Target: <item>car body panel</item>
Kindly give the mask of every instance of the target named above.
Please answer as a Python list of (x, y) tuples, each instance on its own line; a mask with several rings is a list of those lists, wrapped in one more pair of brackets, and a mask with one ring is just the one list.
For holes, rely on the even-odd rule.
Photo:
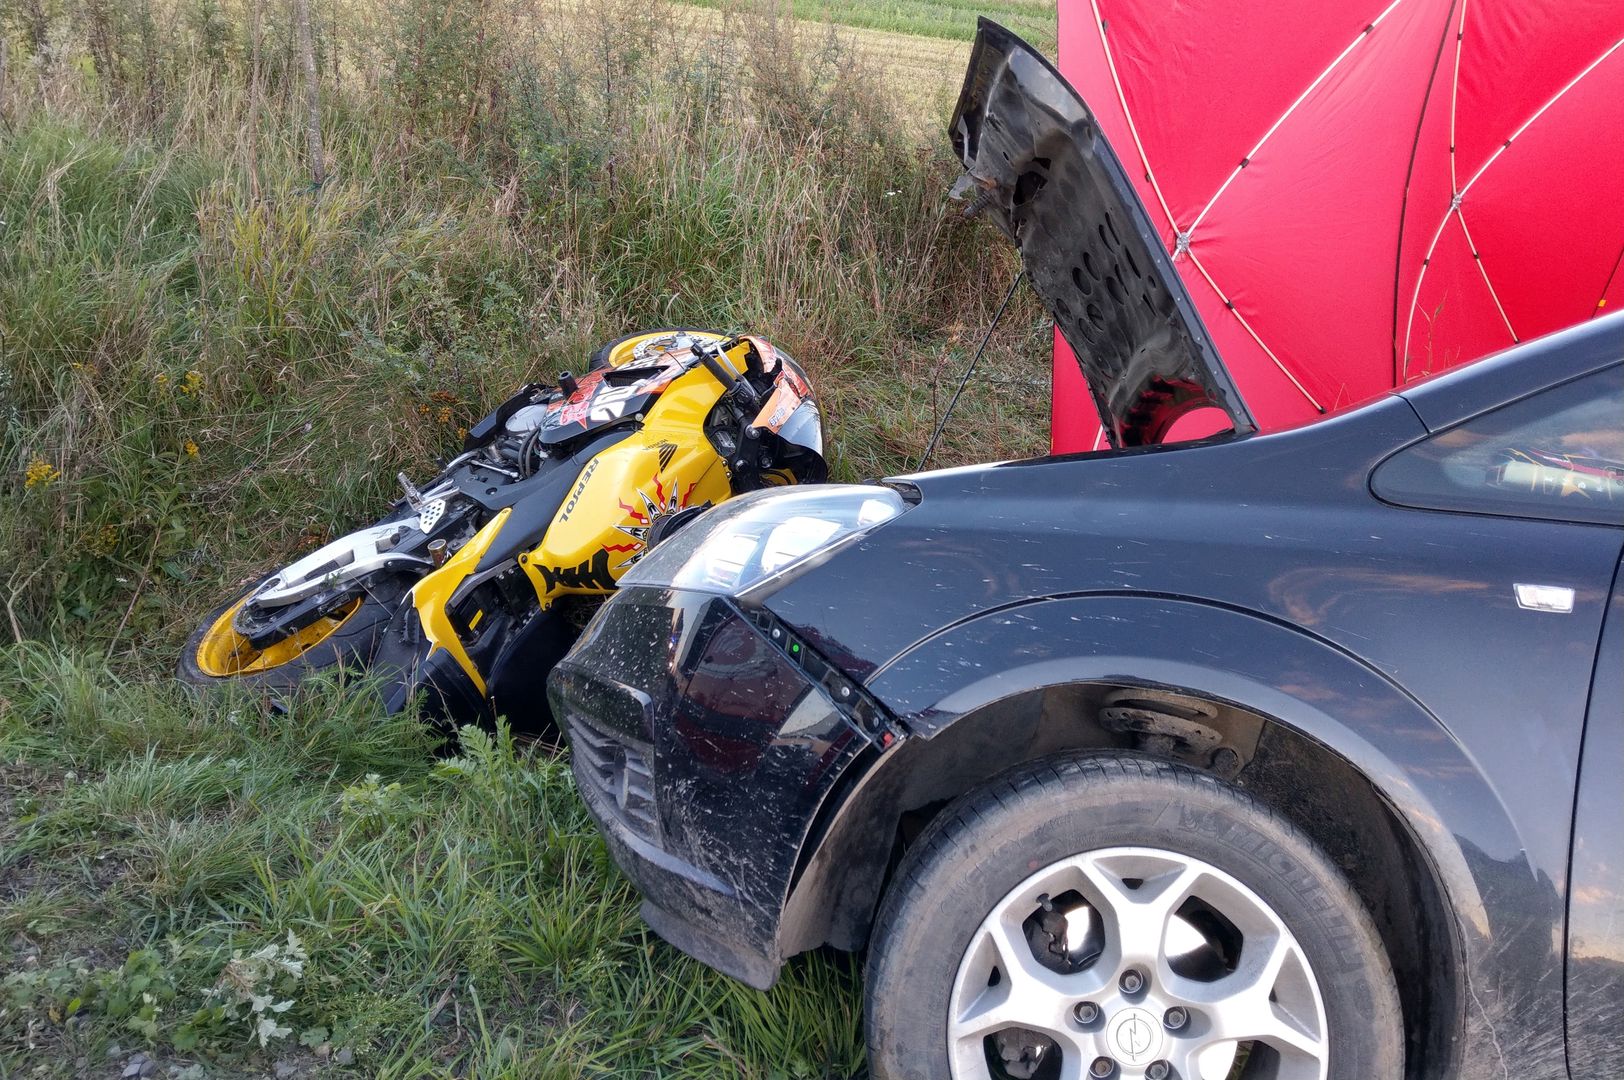
[[(1147, 591), (1219, 604), (1297, 626), (1354, 655), (1411, 694), (1454, 734), (1472, 745), (1480, 767), (1512, 803), (1538, 805), (1573, 779), (1597, 633), (1621, 542), (1616, 529), (1385, 507), (1354, 485), (1366, 475), (1363, 467), (1322, 486), (1316, 498), (1288, 480), (1312, 464), (1298, 440), (1276, 437), (1202, 452), (1203, 465), (1246, 472), (1258, 489), (1243, 509), (1227, 515), (1207, 500), (1178, 497), (1177, 490), (1218, 483), (1205, 469), (1171, 454), (1131, 462), (1160, 474), (1121, 482), (1117, 491), (1151, 489), (1171, 494), (1160, 508), (1133, 495), (1097, 489), (1074, 502), (1045, 498), (1044, 468), (988, 470), (981, 478), (962, 477), (951, 492), (925, 480), (921, 504), (870, 541), (892, 534), (888, 551), (871, 565), (847, 555), (792, 585), (828, 595), (838, 574), (843, 588), (868, 596), (887, 589), (906, 595), (929, 594), (945, 563), (956, 565), (954, 596), (962, 606), (936, 624), (950, 628), (963, 618), (1037, 598), (1073, 594)], [(1527, 825), (1519, 840), (1552, 872), (1566, 863), (1567, 824)], [(1516, 601), (1516, 583), (1551, 584), (1575, 589), (1574, 611), (1565, 615), (1523, 610)], [(884, 692), (897, 683), (881, 676), (868, 685), (903, 717), (918, 714)], [(775, 595), (767, 606), (792, 625), (802, 620)], [(904, 616), (887, 605), (876, 621), (894, 624)], [(822, 631), (847, 614), (829, 612), (820, 621)], [(885, 676), (900, 659), (885, 658), (875, 668)], [(931, 638), (908, 647), (931, 654)], [(1542, 821), (1537, 812), (1517, 820)]]
[(963, 87), (950, 127), (953, 146), (967, 172), (955, 192), (974, 193), (973, 206), (996, 221), (1020, 252), (1027, 276), (1074, 352), (1114, 447), (1160, 443), (1177, 419), (1201, 407), (1221, 410), (1237, 434), (1252, 432), (1255, 426), (1132, 184), (1085, 102), (1042, 56), (1008, 30), (982, 18)]
[[(1624, 311), (1557, 332), (1521, 346), (1407, 385), (1397, 392), (1410, 403), (1429, 430), (1436, 431), (1501, 406), (1539, 389), (1586, 375), (1619, 362), (1621, 357), (1620, 342)], [(1538, 357), (1537, 362), (1530, 362), (1530, 355)]]
[(1618, 1022), (1624, 1010), (1624, 781), (1624, 607), (1624, 566), (1620, 566), (1600, 647), (1588, 718), (1574, 822), (1574, 839), (1567, 930), (1567, 1033), (1570, 1071), (1574, 1077), (1624, 1076), (1624, 1030)]
[[(644, 916), (653, 927), (709, 963), (755, 986), (771, 986), (781, 960), (776, 945), (778, 924), (805, 836), (839, 777), (871, 744), (799, 663), (725, 597), (633, 587), (624, 589), (594, 617), (548, 684), (552, 707), (572, 741), (577, 787), (604, 827), (611, 849), (645, 896)], [(663, 794), (650, 814), (628, 805), (628, 787), (650, 780)], [(597, 746), (614, 739), (607, 762)], [(726, 927), (726, 933), (705, 932), (706, 925)], [(666, 852), (687, 852), (688, 863)]]

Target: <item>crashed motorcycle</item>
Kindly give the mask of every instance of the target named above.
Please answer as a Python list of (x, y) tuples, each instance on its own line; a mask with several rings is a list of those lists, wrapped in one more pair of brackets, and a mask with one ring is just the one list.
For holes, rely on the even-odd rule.
[(380, 521), (334, 541), (263, 578), (207, 617), (185, 646), (178, 670), (182, 679), (198, 685), (249, 684), (285, 692), (319, 671), (381, 672), (390, 712), (417, 700), (425, 717), (455, 725), (506, 716), (517, 729), (547, 730), (546, 676), (623, 573), (656, 543), (711, 505), (758, 487), (824, 481), (821, 417), (806, 375), (796, 362), (762, 338), (693, 330), (659, 330), (626, 336), (599, 348), (580, 377), (563, 372), (555, 385), (528, 384), (469, 430), (462, 451), (421, 488), (400, 474), (403, 495)]

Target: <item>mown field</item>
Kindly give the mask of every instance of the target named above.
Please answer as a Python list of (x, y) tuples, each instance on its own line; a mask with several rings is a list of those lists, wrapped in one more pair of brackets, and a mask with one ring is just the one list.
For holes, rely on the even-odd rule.
[[(595, 343), (642, 326), (696, 323), (764, 332), (805, 362), (821, 392), (837, 478), (862, 478), (910, 467), (1014, 270), (988, 228), (960, 220), (943, 196), (955, 173), (940, 131), (946, 99), (884, 64), (868, 33), (924, 34), (922, 48), (965, 49), (975, 12), (954, 3), (849, 5), (850, 32), (739, 8), (705, 14), (644, 0), (331, 2), (314, 4), (312, 38), (323, 151), (312, 157), (294, 12), (285, 0), (21, 0), (0, 9), (0, 919), (0, 1077), (164, 1076), (847, 1077), (861, 1070), (860, 965), (830, 954), (799, 958), (769, 995), (717, 977), (655, 940), (577, 803), (565, 764), (543, 749), (477, 731), (438, 749), (411, 718), (384, 719), (368, 686), (315, 686), (280, 710), (253, 694), (199, 699), (170, 679), (181, 640), (234, 584), (365, 521), (391, 498), (397, 469), (422, 478), (484, 406), (524, 380), (576, 366)], [(1046, 322), (1025, 296), (1007, 317), (937, 459), (940, 464), (1030, 454), (1046, 444)], [(988, 6), (1040, 21), (1039, 7), (1015, 1)]]
[[(979, 16), (991, 17), (1044, 49), (1052, 49), (1055, 38), (1055, 0), (854, 0), (848, 3), (836, 3), (831, 0), (767, 0), (766, 7), (769, 11), (788, 14), (805, 21), (890, 32), (916, 37), (968, 41), (973, 37), (976, 21)], [(684, 0), (690, 4), (721, 9), (731, 7), (722, 0)]]
[[(823, 27), (839, 36), (842, 45), (886, 82), (921, 137), (934, 136), (955, 101), (979, 16), (988, 16), (1015, 31), (1049, 55), (1054, 53), (1056, 33), (1054, 0), (863, 0), (839, 4), (823, 0), (768, 0), (769, 10), (793, 13), (809, 27)], [(715, 17), (738, 6), (730, 0), (685, 0), (685, 6)]]

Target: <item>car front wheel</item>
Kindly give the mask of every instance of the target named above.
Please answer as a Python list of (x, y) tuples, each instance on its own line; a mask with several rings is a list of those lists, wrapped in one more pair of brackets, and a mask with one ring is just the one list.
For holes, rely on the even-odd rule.
[(951, 1077), (955, 1080), (1317, 1080), (1403, 1076), (1402, 1023), (1390, 965), (1367, 911), (1326, 856), (1291, 824), (1228, 783), (1172, 763), (1128, 754), (1055, 758), (994, 782), (947, 807), (910, 850), (882, 906), (869, 956), (867, 1010), (870, 1059), (877, 1080)]

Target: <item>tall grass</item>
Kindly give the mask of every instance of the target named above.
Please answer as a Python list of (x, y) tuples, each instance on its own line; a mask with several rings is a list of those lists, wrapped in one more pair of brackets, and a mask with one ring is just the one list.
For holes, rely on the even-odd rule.
[[(763, 331), (807, 363), (827, 402), (837, 475), (862, 477), (901, 467), (921, 444), (944, 373), (960, 362), (1011, 263), (992, 238), (959, 222), (942, 198), (952, 173), (943, 138), (920, 144), (887, 88), (828, 36), (745, 14), (687, 31), (661, 5), (595, 0), (549, 9), (485, 0), (420, 1), (323, 28), (329, 181), (312, 191), (302, 160), (292, 70), (275, 21), (267, 16), (258, 90), (242, 67), (252, 34), (222, 8), (198, 31), (190, 5), (173, 11), (162, 65), (142, 84), (140, 34), (107, 79), (90, 60), (48, 51), (30, 55), (12, 36), (0, 160), (0, 335), (6, 383), (0, 421), (0, 543), (11, 553), (0, 587), (13, 637), (55, 634), (104, 643), (119, 657), (149, 641), (172, 647), (200, 595), (353, 523), (380, 505), (398, 469), (421, 473), (483, 406), (527, 378), (576, 365), (593, 344), (642, 325), (699, 324)], [(1041, 445), (1041, 404), (1030, 391), (1042, 335), (1027, 309), (991, 369), (1017, 367), (967, 408), (963, 447), (1027, 453)], [(74, 20), (49, 22), (48, 41), (71, 37)]]
[[(251, 696), (198, 702), (169, 683), (179, 640), (236, 581), (368, 519), (390, 498), (397, 470), (422, 477), (485, 407), (525, 380), (576, 366), (599, 341), (652, 324), (698, 324), (763, 332), (807, 364), (825, 405), (836, 476), (855, 479), (910, 467), (1014, 267), (996, 240), (943, 205), (954, 172), (939, 125), (904, 114), (892, 89), (827, 31), (737, 11), (696, 24), (643, 0), (410, 0), (313, 4), (327, 180), (311, 185), (290, 4), (257, 0), (20, 0), (0, 12), (0, 594), (0, 1010), (0, 1075), (100, 1070), (113, 1043), (221, 1074), (339, 1062), (376, 1075), (840, 1076), (858, 1067), (860, 1040), (854, 967), (819, 955), (791, 964), (782, 987), (764, 997), (705, 971), (652, 939), (573, 795), (565, 766), (537, 751), (471, 737), (455, 760), (431, 765), (417, 724), (381, 718), (369, 693), (317, 687), (282, 713)], [(1031, 453), (1044, 445), (1044, 323), (1030, 303), (1010, 315), (938, 463)], [(259, 1046), (258, 1020), (289, 1028)]]

